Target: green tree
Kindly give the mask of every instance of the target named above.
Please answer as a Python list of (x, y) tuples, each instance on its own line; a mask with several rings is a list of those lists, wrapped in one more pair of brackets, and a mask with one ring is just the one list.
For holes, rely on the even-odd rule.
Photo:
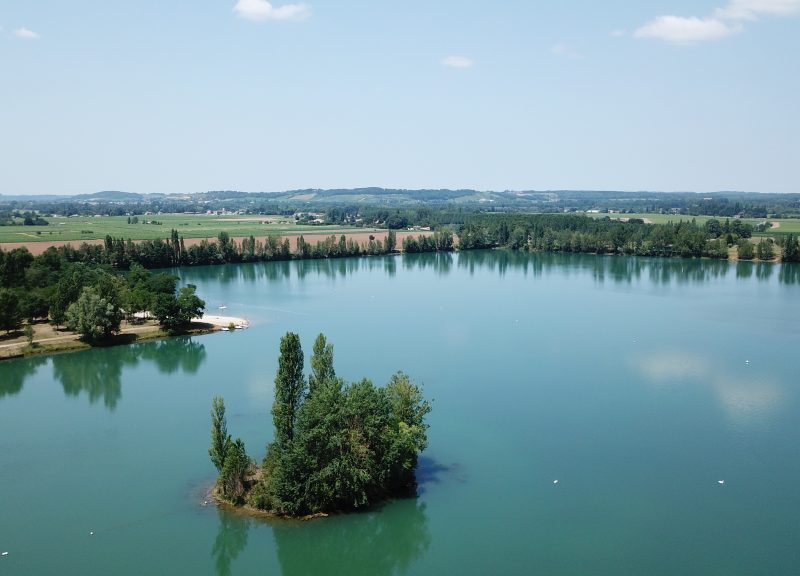
[(44, 289), (33, 289), (26, 292), (20, 300), (20, 305), (23, 316), (31, 323), (38, 318), (47, 318), (49, 310), (49, 299)]
[(708, 235), (713, 238), (718, 238), (722, 233), (722, 226), (719, 220), (713, 218), (706, 221), (704, 225), (705, 230)]
[(753, 244), (749, 240), (745, 239), (740, 239), (738, 243), (738, 256), (740, 260), (752, 260), (755, 256), (755, 250)]
[(12, 330), (16, 330), (21, 326), (22, 320), (22, 312), (17, 294), (13, 291), (7, 288), (0, 288), (0, 329), (4, 329), (8, 333)]
[(223, 495), (229, 500), (236, 503), (240, 503), (244, 495), (246, 486), (246, 478), (253, 464), (246, 453), (244, 442), (238, 438), (234, 441), (229, 441), (227, 445), (224, 461), (224, 465), (221, 472), (220, 483)]
[(395, 251), (397, 244), (397, 238), (395, 230), (390, 229), (387, 234), (384, 240), (384, 251), (387, 253), (391, 253)]
[(321, 384), (327, 380), (335, 378), (335, 371), (333, 367), (333, 348), (332, 344), (328, 344), (324, 335), (321, 332), (316, 339), (313, 348), (313, 353), (311, 359), (311, 365), (312, 371), (308, 378), (309, 390), (309, 394), (313, 394), (316, 388)]
[(181, 288), (177, 297), (177, 301), (180, 319), (183, 324), (188, 324), (193, 319), (202, 316), (205, 309), (205, 302), (196, 295), (196, 286), (191, 283), (186, 286)]
[(227, 424), (225, 410), (224, 399), (219, 396), (215, 396), (212, 401), (211, 417), (212, 421), (211, 446), (209, 449), (209, 456), (217, 471), (221, 473), (225, 465), (225, 459), (228, 447), (231, 442), (231, 438), (227, 431)]
[(757, 259), (764, 261), (771, 261), (774, 257), (774, 251), (771, 239), (764, 240), (763, 237), (757, 246)]
[(160, 324), (169, 330), (176, 328), (180, 325), (179, 318), (179, 313), (177, 299), (174, 294), (156, 293), (153, 298), (151, 308), (152, 315), (157, 319)]
[(306, 387), (305, 379), (303, 375), (304, 357), (299, 338), (296, 333), (289, 332), (281, 339), (277, 373), (275, 380), (275, 400), (272, 410), (276, 441), (280, 450), (287, 447), (294, 437), (294, 431), (297, 415)]
[(163, 326), (169, 330), (174, 330), (189, 324), (193, 318), (202, 316), (206, 303), (196, 295), (196, 286), (190, 284), (180, 289), (177, 298), (174, 294), (159, 293), (154, 297), (152, 309), (153, 314)]
[(66, 322), (69, 329), (78, 332), (87, 340), (94, 341), (108, 337), (119, 330), (121, 319), (120, 310), (107, 300), (101, 297), (96, 288), (90, 286), (84, 288), (77, 300), (68, 307), (66, 314)]
[(402, 372), (397, 372), (391, 379), (386, 389), (392, 416), (394, 429), (388, 460), (391, 476), (390, 481), (394, 490), (411, 490), (415, 485), (415, 472), (418, 460), (418, 454), (427, 447), (427, 432), (428, 426), (425, 422), (425, 417), (431, 410), (431, 405), (423, 396), (420, 388), (411, 382), (408, 376)]
[(793, 234), (789, 234), (786, 238), (783, 248), (783, 252), (781, 260), (783, 262), (800, 262), (800, 246), (797, 239)]
[(125, 294), (124, 308), (129, 321), (137, 318), (136, 314), (141, 314), (150, 310), (153, 302), (153, 296), (144, 285), (138, 285), (133, 288), (129, 289)]

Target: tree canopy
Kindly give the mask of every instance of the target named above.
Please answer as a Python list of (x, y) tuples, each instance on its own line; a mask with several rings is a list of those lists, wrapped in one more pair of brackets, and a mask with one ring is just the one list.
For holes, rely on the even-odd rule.
[[(223, 497), (234, 502), (245, 501), (254, 507), (289, 516), (364, 509), (392, 496), (413, 494), (416, 487), (415, 472), (419, 453), (427, 447), (427, 426), (425, 418), (432, 408), (420, 389), (402, 372), (396, 373), (385, 387), (377, 387), (367, 378), (350, 384), (336, 377), (333, 367), (333, 348), (321, 334), (315, 342), (309, 389), (302, 374), (303, 356), (298, 335), (288, 332), (281, 340), (273, 415), (276, 439), (267, 447), (267, 455), (257, 473), (251, 473), (243, 443), (227, 450), (218, 485)], [(212, 413), (212, 460), (218, 469), (220, 439), (227, 432), (218, 425), (221, 400), (215, 398)]]

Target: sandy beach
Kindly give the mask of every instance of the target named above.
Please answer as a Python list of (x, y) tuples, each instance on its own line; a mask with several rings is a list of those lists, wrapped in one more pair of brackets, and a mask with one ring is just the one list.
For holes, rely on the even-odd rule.
[(205, 323), (220, 327), (228, 327), (231, 323), (237, 326), (242, 326), (249, 327), (249, 321), (243, 318), (230, 316), (210, 315), (206, 314), (192, 320), (194, 322)]

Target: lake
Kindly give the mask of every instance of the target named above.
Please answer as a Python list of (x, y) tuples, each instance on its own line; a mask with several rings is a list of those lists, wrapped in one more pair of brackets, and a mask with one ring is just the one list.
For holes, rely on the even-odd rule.
[[(800, 266), (482, 251), (466, 253), (223, 266), (177, 270), (183, 283), (195, 283), (211, 314), (224, 303), (227, 314), (247, 317), (253, 325), (247, 330), (0, 363), (0, 552), (0, 574), (285, 574), (409, 574), (676, 575), (797, 574), (800, 569), (800, 422), (798, 354)], [(369, 512), (308, 522), (258, 521), (202, 504), (216, 473), (208, 458), (211, 397), (225, 396), (229, 432), (244, 439), (251, 457), (260, 459), (272, 434), (271, 409), (279, 339), (287, 331), (299, 332), (308, 361), (314, 337), (323, 331), (335, 348), (336, 374), (352, 381), (366, 376), (383, 385), (397, 369), (409, 373), (433, 401), (428, 448), (421, 459), (419, 497), (392, 502)]]

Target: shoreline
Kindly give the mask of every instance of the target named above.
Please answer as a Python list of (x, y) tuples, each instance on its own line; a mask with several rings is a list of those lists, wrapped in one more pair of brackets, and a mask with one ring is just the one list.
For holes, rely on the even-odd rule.
[(200, 506), (205, 507), (213, 503), (217, 507), (225, 510), (230, 513), (249, 518), (255, 518), (266, 521), (289, 522), (304, 522), (317, 519), (330, 517), (332, 514), (321, 512), (304, 516), (299, 516), (295, 517), (279, 515), (269, 511), (256, 508), (248, 504), (236, 505), (220, 497), (218, 485), (214, 484), (203, 493), (204, 502)]
[(227, 327), (231, 324), (238, 326), (242, 326), (246, 328), (250, 327), (250, 323), (247, 319), (240, 317), (206, 314), (205, 314), (197, 318), (192, 319), (192, 323), (202, 323), (209, 324), (218, 328), (222, 328)]
[(212, 316), (208, 321), (205, 316), (193, 319), (191, 325), (185, 329), (178, 332), (167, 332), (160, 325), (130, 326), (106, 341), (93, 345), (81, 340), (77, 333), (71, 333), (56, 337), (35, 341), (30, 345), (25, 341), (0, 344), (0, 362), (6, 360), (81, 351), (96, 348), (107, 348), (183, 336), (199, 336), (219, 332), (232, 320), (242, 326), (249, 327), (249, 322), (244, 318)]

